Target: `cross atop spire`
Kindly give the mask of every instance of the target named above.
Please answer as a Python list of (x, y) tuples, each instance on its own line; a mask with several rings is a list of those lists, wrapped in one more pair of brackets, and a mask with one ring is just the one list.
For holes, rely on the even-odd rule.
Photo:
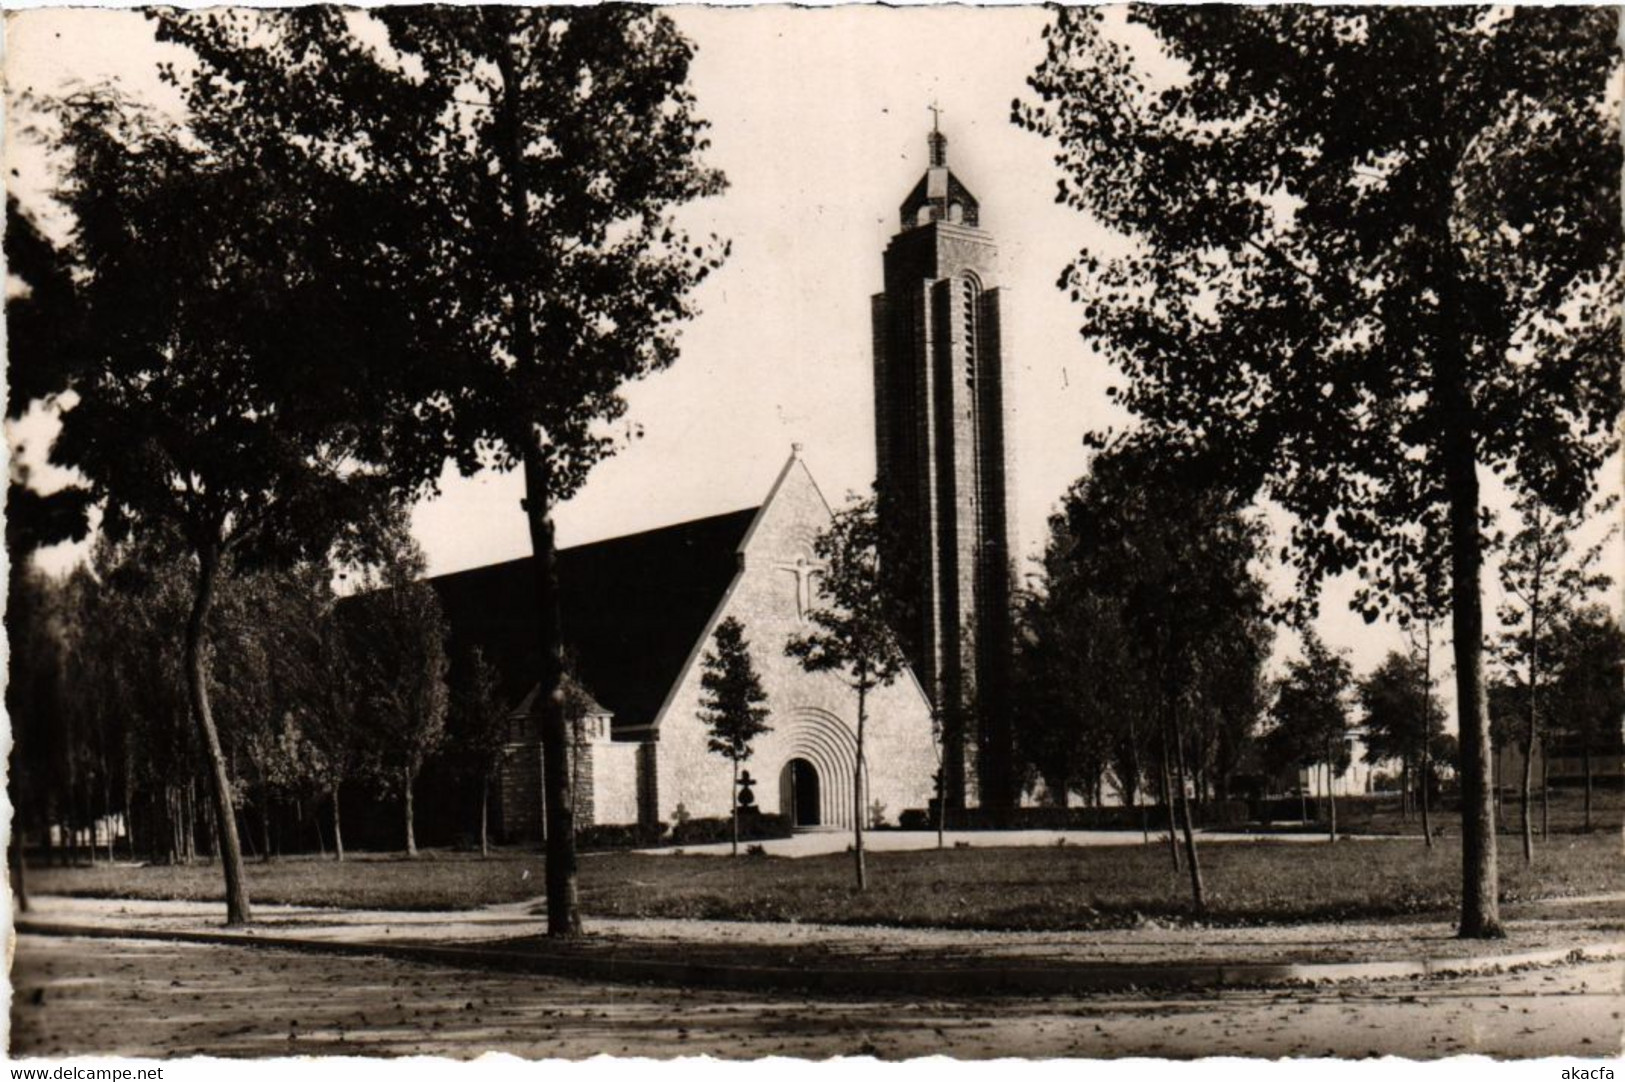
[(929, 163), (932, 168), (941, 168), (946, 166), (946, 152), (947, 140), (940, 130), (940, 115), (943, 110), (934, 100), (928, 108), (933, 113), (933, 129), (928, 137)]

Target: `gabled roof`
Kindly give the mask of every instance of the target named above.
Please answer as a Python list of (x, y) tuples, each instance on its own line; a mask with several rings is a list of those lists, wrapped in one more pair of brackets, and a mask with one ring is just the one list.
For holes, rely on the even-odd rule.
[[(758, 508), (752, 508), (562, 550), (558, 554), (563, 638), (579, 681), (613, 717), (616, 730), (650, 724), (739, 568), (738, 550)], [(501, 675), (503, 695), (517, 705), (534, 687), (539, 664), (535, 616), (535, 580), (531, 557), (431, 578), (451, 630), (448, 646), (455, 665), (477, 644)]]

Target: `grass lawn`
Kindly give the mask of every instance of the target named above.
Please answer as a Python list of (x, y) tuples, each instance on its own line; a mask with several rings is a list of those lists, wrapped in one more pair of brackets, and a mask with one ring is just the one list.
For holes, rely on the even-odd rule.
[[(582, 859), (581, 897), (586, 916), (666, 917), (1004, 929), (1057, 929), (1127, 926), (1146, 918), (1185, 920), (1191, 916), (1189, 878), (1172, 870), (1166, 847), (1075, 847), (870, 853), (870, 890), (855, 893), (848, 854), (799, 859), (607, 854)], [(1211, 844), (1201, 849), (1212, 923), (1277, 923), (1410, 916), (1449, 916), (1457, 905), (1461, 851), (1448, 837), (1430, 850), (1412, 840), (1346, 842), (1334, 845), (1271, 842)], [(416, 861), (373, 857), (344, 864), (300, 858), (248, 866), (251, 894), (257, 901), (388, 909), (451, 909), (534, 898), (544, 889), (540, 857), (508, 851), (487, 860), (459, 854), (427, 854)], [(1501, 896), (1506, 903), (1618, 890), (1625, 885), (1625, 861), (1616, 832), (1553, 838), (1530, 870), (1507, 839), (1501, 847)], [(39, 893), (211, 900), (223, 897), (217, 868), (104, 867), (31, 871), (30, 886)]]

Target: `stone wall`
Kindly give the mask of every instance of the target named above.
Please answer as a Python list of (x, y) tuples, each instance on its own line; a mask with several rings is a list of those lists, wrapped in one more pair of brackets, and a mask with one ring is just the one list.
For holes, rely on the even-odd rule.
[(593, 772), (594, 784), (594, 824), (634, 824), (639, 822), (638, 782), (639, 778), (639, 756), (642, 745), (638, 743), (606, 741), (594, 746)]

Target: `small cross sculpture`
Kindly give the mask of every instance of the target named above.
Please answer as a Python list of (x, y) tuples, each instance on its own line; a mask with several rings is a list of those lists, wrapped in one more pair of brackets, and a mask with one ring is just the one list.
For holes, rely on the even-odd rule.
[(813, 596), (815, 588), (815, 577), (822, 573), (823, 568), (803, 556), (798, 556), (793, 563), (782, 563), (774, 565), (777, 569), (789, 572), (796, 577), (797, 618), (805, 619), (812, 608)]
[(943, 111), (935, 99), (928, 108), (933, 114), (933, 132), (940, 130), (940, 113)]

